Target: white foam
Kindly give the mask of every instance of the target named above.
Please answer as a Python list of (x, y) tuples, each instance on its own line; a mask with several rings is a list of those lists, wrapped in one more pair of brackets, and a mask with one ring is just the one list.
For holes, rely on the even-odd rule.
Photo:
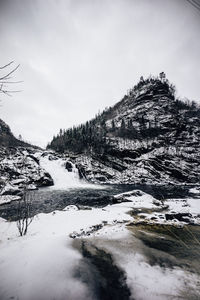
[(60, 190), (64, 189), (77, 188), (103, 188), (100, 186), (95, 186), (97, 185), (87, 183), (85, 180), (81, 180), (79, 177), (78, 170), (75, 165), (71, 163), (72, 165), (72, 170), (70, 173), (65, 167), (65, 165), (66, 161), (60, 158), (59, 158), (55, 160), (49, 160), (49, 156), (48, 155), (40, 158), (40, 164), (42, 168), (48, 172), (51, 176), (54, 182), (54, 185), (50, 188), (53, 189)]

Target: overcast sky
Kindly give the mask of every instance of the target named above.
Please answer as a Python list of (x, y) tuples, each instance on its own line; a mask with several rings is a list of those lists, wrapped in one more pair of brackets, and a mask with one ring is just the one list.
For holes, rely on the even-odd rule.
[(1, 97), (2, 102), (0, 118), (7, 122), (16, 136), (21, 134), (24, 139), (36, 144), (43, 146), (62, 128), (67, 128), (85, 121), (93, 117), (98, 111), (119, 101), (130, 87), (136, 84), (140, 76), (157, 75), (160, 71), (165, 71), (169, 80), (175, 84), (179, 95), (200, 102), (200, 11), (194, 7), (186, 0), (63, 0), (0, 0), (0, 66), (12, 60), (21, 66), (14, 74), (15, 79), (24, 81), (13, 88), (23, 90), (12, 97)]

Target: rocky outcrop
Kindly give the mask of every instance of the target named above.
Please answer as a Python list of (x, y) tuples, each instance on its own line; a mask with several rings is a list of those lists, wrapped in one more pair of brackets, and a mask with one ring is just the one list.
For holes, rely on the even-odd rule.
[(0, 157), (1, 161), (0, 166), (0, 195), (3, 196), (10, 195), (15, 196), (13, 195), (21, 196), (25, 185), (27, 190), (33, 190), (43, 186), (49, 186), (53, 185), (53, 180), (50, 175), (50, 174), (45, 171), (40, 165), (38, 157), (42, 154), (42, 151), (30, 147), (26, 148), (22, 147), (14, 147), (10, 148), (0, 147)]
[(73, 166), (71, 162), (69, 161), (67, 161), (65, 165), (65, 169), (66, 168), (68, 172), (72, 172)]

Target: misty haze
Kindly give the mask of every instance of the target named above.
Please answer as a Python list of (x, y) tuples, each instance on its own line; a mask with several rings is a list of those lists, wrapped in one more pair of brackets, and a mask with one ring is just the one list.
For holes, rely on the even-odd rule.
[(46, 1), (38, 0), (0, 0), (0, 99), (1, 103), (0, 130), (0, 300), (16, 299), (21, 300), (164, 300), (174, 299), (200, 300), (200, 64), (200, 0), (50, 0)]

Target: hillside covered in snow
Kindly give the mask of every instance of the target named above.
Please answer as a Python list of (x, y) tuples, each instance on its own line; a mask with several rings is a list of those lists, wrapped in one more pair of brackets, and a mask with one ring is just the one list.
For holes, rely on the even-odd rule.
[(150, 77), (145, 80), (142, 76), (139, 82), (116, 104), (112, 107), (108, 108), (91, 120), (82, 125), (65, 130), (60, 130), (60, 132), (51, 142), (48, 146), (49, 149), (64, 153), (79, 168), (81, 176), (92, 182), (117, 183), (140, 183), (157, 184), (161, 183), (186, 184), (195, 184), (199, 182), (200, 176), (199, 148), (200, 142), (200, 108), (195, 102), (183, 101), (175, 97), (175, 86), (169, 82), (163, 72), (157, 77)]

